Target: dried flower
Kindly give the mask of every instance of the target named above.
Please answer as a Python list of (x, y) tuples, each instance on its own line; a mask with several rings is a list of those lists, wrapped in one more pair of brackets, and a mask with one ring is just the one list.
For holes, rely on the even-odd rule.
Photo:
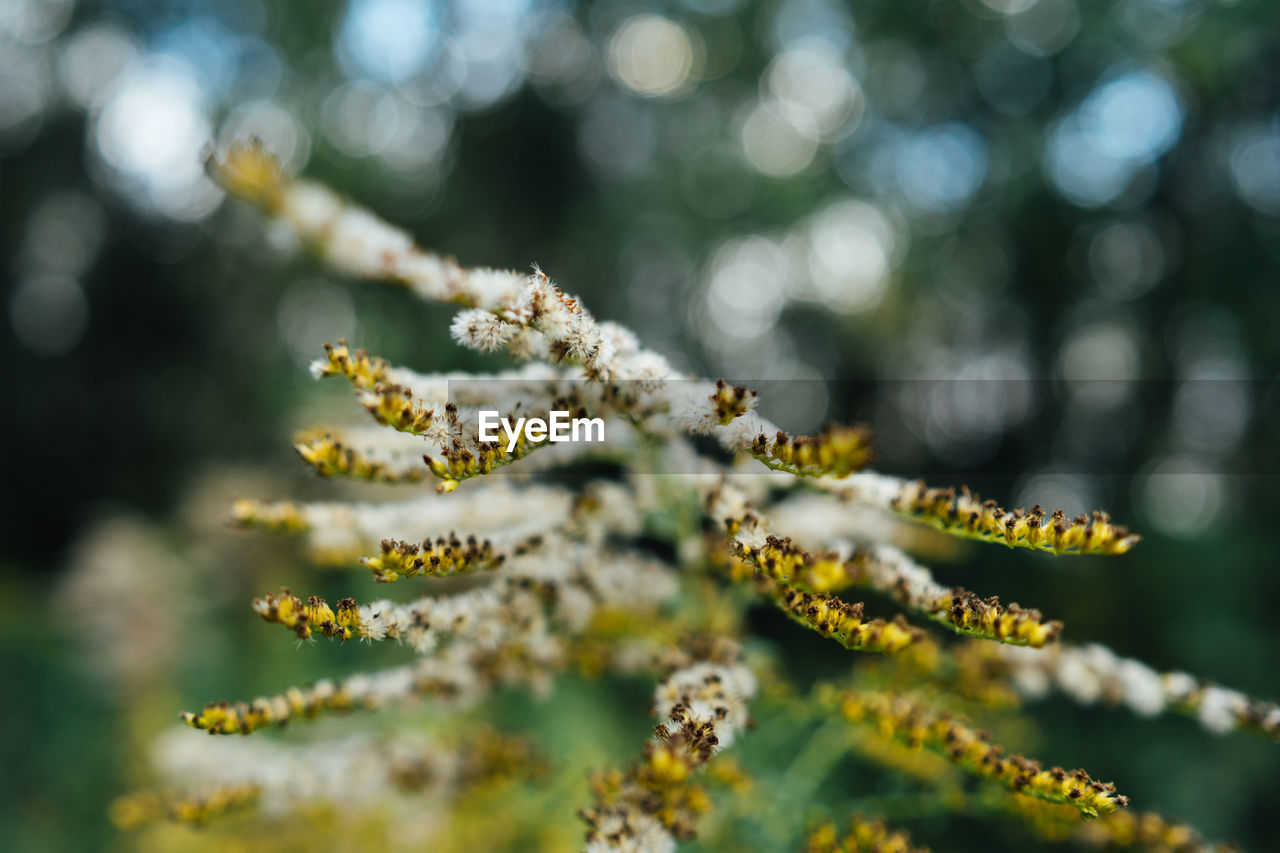
[(872, 726), (881, 734), (914, 746), (920, 746), (944, 756), (968, 772), (1001, 785), (1011, 790), (1051, 802), (1072, 805), (1084, 818), (1094, 818), (1128, 805), (1128, 798), (1116, 793), (1114, 784), (1096, 782), (1084, 770), (1065, 771), (1060, 768), (1045, 769), (1037, 762), (1016, 754), (1006, 754), (1002, 747), (992, 744), (988, 736), (946, 713), (935, 711), (908, 696), (861, 691), (846, 691), (828, 698), (850, 722)]
[(593, 784), (597, 805), (581, 813), (589, 827), (587, 850), (591, 852), (674, 849), (676, 840), (694, 837), (697, 817), (711, 807), (705, 792), (693, 782), (694, 773), (704, 767), (721, 749), (728, 748), (749, 723), (746, 704), (756, 692), (755, 678), (737, 659), (736, 648), (722, 643), (715, 651), (715, 659), (691, 662), (671, 673), (656, 688), (653, 714), (661, 720), (641, 759), (624, 774), (613, 771), (598, 775)]
[[(426, 702), (443, 711), (468, 707), (508, 684), (543, 693), (565, 669), (593, 677), (657, 673), (653, 736), (633, 763), (592, 776), (592, 804), (582, 811), (588, 852), (666, 853), (696, 833), (715, 804), (708, 783), (723, 782), (728, 796), (751, 796), (744, 772), (718, 758), (752, 727), (747, 705), (760, 697), (786, 718), (854, 724), (854, 747), (867, 759), (930, 786), (946, 807), (1022, 816), (1048, 836), (1187, 851), (1213, 849), (1189, 828), (1151, 816), (1119, 813), (1128, 801), (1113, 785), (1004, 751), (964, 719), (974, 715), (1016, 716), (1019, 701), (1057, 687), (1081, 701), (1122, 703), (1147, 716), (1168, 709), (1194, 714), (1211, 730), (1252, 729), (1274, 738), (1280, 726), (1277, 707), (1178, 673), (1162, 674), (1101, 647), (1059, 643), (1062, 625), (1030, 609), (939, 583), (897, 534), (907, 519), (959, 537), (1065, 554), (1124, 555), (1140, 540), (1101, 512), (1069, 521), (1062, 512), (1006, 510), (967, 491), (933, 488), (869, 470), (871, 433), (863, 426), (832, 426), (813, 436), (788, 436), (758, 413), (763, 401), (747, 387), (686, 377), (617, 324), (599, 321), (544, 273), (472, 269), (417, 247), (407, 234), (318, 186), (289, 178), (260, 146), (235, 146), (210, 169), (226, 188), (288, 223), (338, 271), (401, 285), (424, 299), (461, 306), (448, 331), (459, 345), (530, 362), (472, 386), (469, 374), (418, 374), (339, 341), (311, 366), (315, 378), (343, 377), (376, 425), (309, 430), (296, 443), (301, 458), (319, 474), (401, 486), (437, 478), (439, 494), (374, 504), (237, 501), (232, 511), (238, 525), (294, 536), (318, 563), (367, 567), (378, 582), (412, 579), (421, 589), (399, 601), (264, 594), (251, 607), (298, 637), (396, 643), (416, 653), (411, 663), (293, 688), (247, 702), (213, 702), (181, 719), (212, 734), (245, 734), (325, 714)], [(342, 809), (383, 808), (399, 793), (430, 792), (432, 812), (478, 778), (518, 776), (537, 763), (517, 741), (484, 732), (451, 747), (423, 743), (408, 733), (286, 746), (267, 740), (165, 740), (158, 752), (167, 782), (186, 791), (125, 797), (115, 806), (116, 821), (130, 827), (165, 817), (201, 823), (233, 810), (297, 815), (309, 803), (338, 800)], [(849, 650), (874, 653), (849, 678), (804, 697), (787, 682), (787, 664), (768, 648), (740, 647), (752, 594)], [(483, 433), (481, 411), (537, 416), (561, 410), (605, 419), (620, 435), (606, 447), (564, 446), (518, 429), (508, 445)], [(845, 832), (826, 824), (808, 835), (809, 851), (916, 849), (907, 835), (856, 817)], [(549, 486), (522, 476), (581, 461), (590, 453), (610, 459), (610, 475)], [(906, 612), (891, 619), (868, 618), (852, 590), (887, 598)], [(962, 773), (984, 779), (996, 801), (963, 793)], [(687, 436), (711, 436), (735, 458), (727, 464)], [(1062, 830), (1062, 811), (1096, 821)]]

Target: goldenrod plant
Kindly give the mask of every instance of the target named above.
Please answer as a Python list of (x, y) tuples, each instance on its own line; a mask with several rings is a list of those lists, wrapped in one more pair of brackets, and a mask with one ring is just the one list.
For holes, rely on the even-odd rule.
[[(1174, 817), (1152, 814), (1126, 783), (1124, 764), (1069, 770), (1027, 754), (1037, 746), (1024, 704), (1056, 691), (1081, 703), (1119, 704), (1146, 718), (1170, 711), (1193, 716), (1208, 730), (1280, 738), (1280, 707), (1180, 672), (1163, 672), (1076, 635), (1054, 614), (941, 583), (922, 562), (923, 544), (951, 537), (1090, 559), (1120, 559), (1142, 540), (1101, 511), (1071, 519), (1060, 511), (1005, 509), (964, 489), (938, 488), (870, 470), (873, 437), (865, 425), (835, 426), (808, 436), (791, 436), (766, 419), (770, 400), (746, 386), (686, 376), (619, 324), (599, 321), (544, 273), (464, 268), (326, 188), (288, 175), (263, 146), (242, 142), (212, 158), (209, 170), (223, 187), (286, 225), (327, 264), (353, 278), (383, 281), (459, 309), (447, 333), (463, 348), (507, 354), (513, 364), (490, 376), (417, 373), (337, 340), (316, 355), (314, 377), (348, 384), (372, 422), (322, 425), (297, 438), (297, 454), (319, 475), (381, 484), (362, 501), (280, 501), (276, 495), (247, 496), (226, 509), (236, 526), (289, 537), (314, 564), (369, 574), (394, 594), (382, 600), (265, 589), (246, 609), (303, 641), (406, 646), (414, 660), (246, 698), (217, 699), (180, 715), (188, 727), (163, 734), (153, 748), (161, 788), (122, 795), (111, 813), (118, 824), (177, 850), (193, 837), (163, 834), (164, 823), (199, 824), (203, 840), (225, 836), (226, 849), (355, 849), (563, 849), (666, 853), (697, 837), (713, 847), (741, 815), (769, 814), (780, 835), (754, 839), (760, 850), (909, 852), (923, 848), (895, 823), (947, 813), (1022, 829), (1043, 840), (1170, 852), (1220, 848)], [(646, 680), (652, 729), (636, 726), (611, 767), (577, 768), (572, 748), (489, 729), (477, 710), (515, 690), (544, 694), (571, 677), (621, 685)], [(847, 658), (853, 674), (809, 685), (791, 676), (798, 663), (754, 635), (752, 612), (773, 608)], [(895, 784), (836, 813), (814, 815), (807, 805), (835, 762), (856, 754)], [(607, 423), (609, 441), (555, 443), (546, 431), (486, 438), (486, 411), (528, 422), (561, 411)], [(564, 783), (581, 796), (577, 839), (551, 838), (539, 829), (541, 793)], [(734, 760), (742, 744), (782, 732), (809, 737), (782, 774)], [(430, 741), (395, 722), (428, 713), (458, 720), (454, 733)], [(264, 731), (340, 715), (306, 744), (274, 739)]]

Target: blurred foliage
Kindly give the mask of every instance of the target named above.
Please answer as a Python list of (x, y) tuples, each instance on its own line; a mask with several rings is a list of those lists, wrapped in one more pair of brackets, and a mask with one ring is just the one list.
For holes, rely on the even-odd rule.
[[(597, 2), (370, 0), (323, 4), (286, 0), (10, 0), (0, 8), (0, 274), (4, 292), (1, 529), (5, 777), (0, 819), (19, 849), (88, 849), (110, 843), (104, 805), (133, 775), (145, 735), (184, 703), (332, 671), (366, 650), (295, 651), (249, 618), (244, 604), (279, 553), (208, 528), (213, 506), (237, 493), (321, 494), (289, 458), (287, 433), (342, 392), (313, 386), (301, 367), (322, 341), (344, 335), (402, 364), (433, 369), (495, 364), (444, 345), (445, 311), (394, 292), (338, 284), (244, 207), (223, 204), (198, 172), (201, 150), (230, 134), (257, 133), (291, 160), (469, 265), (541, 266), (603, 318), (619, 319), (691, 370), (757, 383), (801, 378), (799, 396), (768, 413), (790, 428), (857, 416), (875, 424), (886, 470), (970, 485), (1005, 501), (1108, 508), (1148, 536), (1122, 565), (1082, 559), (1064, 567), (986, 549), (938, 575), (999, 590), (1063, 617), (1069, 635), (1274, 698), (1279, 581), (1273, 571), (1280, 296), (1280, 37), (1271, 0), (963, 0)], [(1210, 740), (1186, 721), (1140, 722), (1122, 713), (1049, 704), (1035, 707), (1047, 759), (1088, 766), (1153, 806), (1254, 850), (1280, 844), (1275, 756), (1245, 739)], [(132, 516), (174, 556), (156, 563), (172, 595), (190, 604), (142, 704), (86, 663), (84, 632), (65, 618), (66, 575), (84, 556), (70, 547), (107, 519)], [(647, 726), (599, 686), (566, 686), (539, 712), (567, 727), (599, 719), (616, 745)], [(762, 613), (762, 630), (826, 673), (849, 661)], [(936, 818), (912, 830), (936, 849), (987, 849), (970, 821)], [(893, 792), (840, 762), (812, 802)], [(759, 844), (749, 816), (703, 844)], [(794, 748), (750, 737), (742, 751)], [(725, 293), (754, 308), (741, 316), (725, 308)]]

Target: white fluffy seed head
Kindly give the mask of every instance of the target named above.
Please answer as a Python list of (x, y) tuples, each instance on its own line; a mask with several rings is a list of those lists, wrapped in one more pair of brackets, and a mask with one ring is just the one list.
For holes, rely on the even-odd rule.
[(329, 261), (343, 271), (362, 276), (382, 276), (394, 271), (400, 259), (412, 250), (413, 243), (409, 235), (360, 208), (347, 207), (329, 227), (325, 247)]
[(1180, 702), (1186, 702), (1198, 688), (1200, 684), (1196, 678), (1185, 672), (1176, 671), (1167, 673), (1162, 676), (1162, 685), (1165, 693), (1171, 701)]
[(527, 278), (513, 271), (482, 268), (470, 271), (466, 276), (465, 289), (473, 303), (485, 309), (496, 310), (517, 299), (526, 286)]
[(1166, 704), (1164, 688), (1160, 674), (1138, 661), (1130, 659), (1122, 659), (1117, 668), (1117, 673), (1124, 690), (1124, 700), (1126, 705), (1138, 715), (1149, 717), (1157, 715), (1163, 711)]
[(340, 198), (329, 190), (318, 185), (304, 182), (297, 182), (289, 185), (282, 197), (282, 216), (294, 225), (300, 236), (307, 240), (315, 240), (321, 238), (342, 213), (345, 206)]
[(469, 309), (460, 312), (456, 315), (450, 327), (450, 333), (453, 339), (462, 346), (486, 352), (493, 351), (501, 347), (516, 329), (484, 309)]
[(1209, 685), (1203, 690), (1199, 712), (1199, 720), (1206, 729), (1218, 734), (1224, 734), (1235, 728), (1248, 705), (1248, 699), (1242, 694), (1235, 691)]

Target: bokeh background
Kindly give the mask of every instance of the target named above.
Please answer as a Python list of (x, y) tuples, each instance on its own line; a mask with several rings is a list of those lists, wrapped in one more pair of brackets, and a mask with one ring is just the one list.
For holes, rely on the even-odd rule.
[[(1074, 511), (1105, 506), (1148, 538), (1125, 560), (1044, 560), (994, 549), (970, 550), (943, 578), (1039, 606), (1066, 621), (1071, 640), (1100, 640), (1162, 668), (1181, 668), (1267, 698), (1280, 698), (1276, 516), (1277, 365), (1280, 360), (1280, 29), (1272, 0), (859, 0), (560, 2), (553, 0), (0, 0), (0, 357), (3, 361), (0, 521), (0, 824), (17, 849), (64, 850), (130, 845), (108, 826), (105, 804), (136, 780), (149, 734), (181, 708), (221, 695), (242, 695), (366, 661), (360, 649), (293, 649), (250, 617), (247, 598), (305, 573), (283, 549), (223, 529), (231, 495), (333, 495), (296, 469), (289, 432), (348, 399), (341, 390), (314, 386), (303, 369), (324, 341), (343, 337), (420, 370), (497, 366), (447, 341), (448, 308), (334, 277), (251, 209), (225, 200), (203, 171), (204, 153), (248, 136), (470, 266), (542, 267), (602, 318), (619, 320), (688, 371), (768, 384), (764, 413), (797, 430), (858, 416), (877, 427), (883, 469)], [(1245, 737), (1214, 739), (1186, 720), (1148, 721), (1056, 701), (1035, 709), (1045, 757), (1119, 780), (1136, 801), (1258, 850), (1280, 848), (1280, 753)], [(647, 730), (643, 716), (604, 688), (578, 687), (576, 722), (625, 757)], [(989, 840), (961, 821), (922, 827), (935, 849), (983, 849)], [(807, 659), (830, 651), (798, 640), (788, 650)], [(829, 785), (860, 791), (855, 767)], [(789, 634), (762, 615), (762, 631)]]

